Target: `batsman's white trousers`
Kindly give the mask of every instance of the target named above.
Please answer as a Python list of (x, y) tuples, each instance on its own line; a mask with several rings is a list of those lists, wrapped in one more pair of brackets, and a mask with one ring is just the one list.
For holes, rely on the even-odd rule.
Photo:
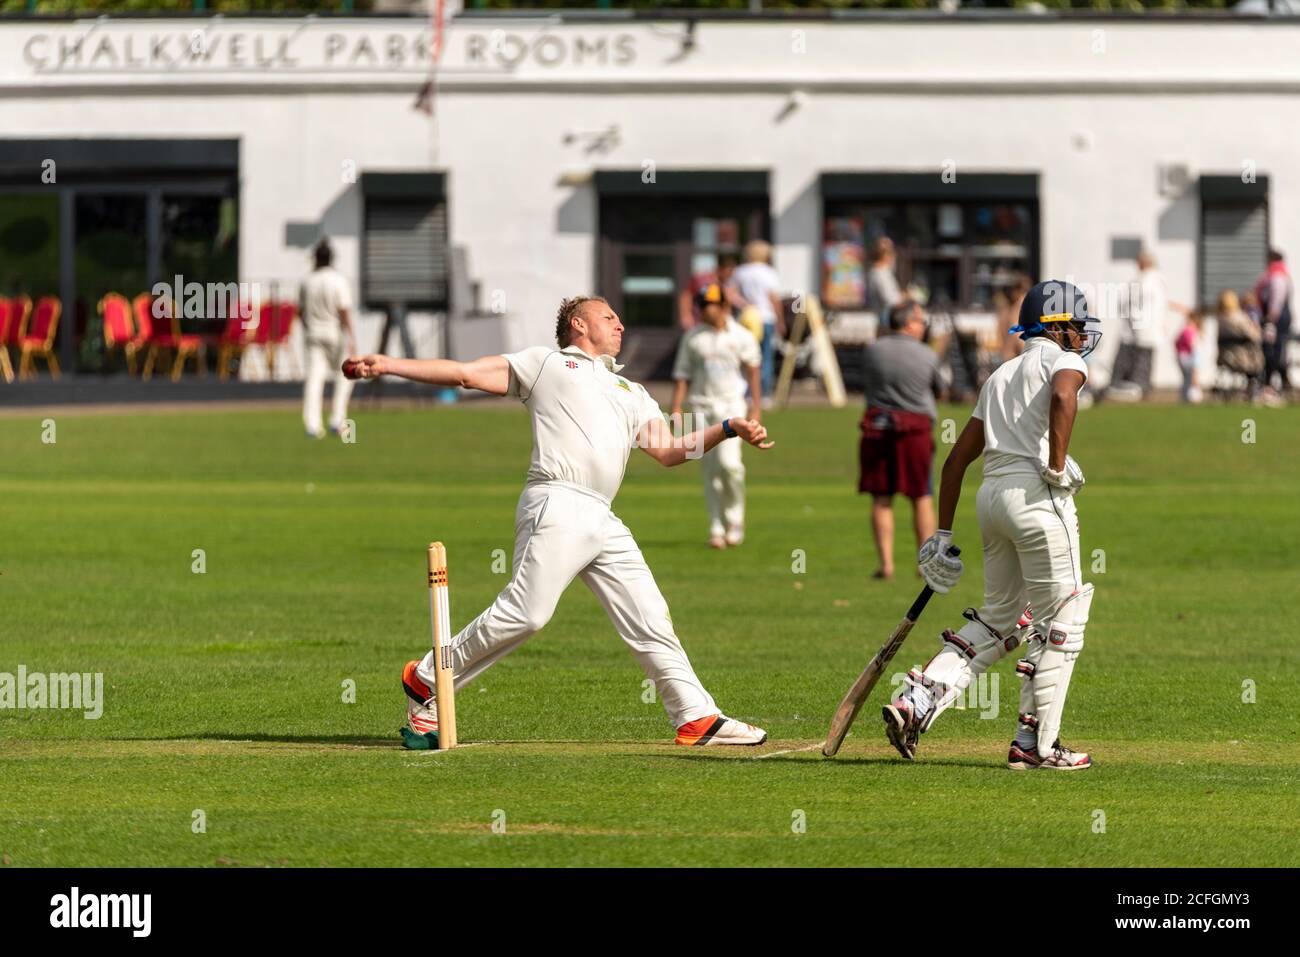
[[(985, 477), (977, 495), (977, 513), (982, 540), (985, 580), (984, 603), (979, 613), (984, 622), (1005, 636), (1013, 632), (1020, 612), (1030, 603), (1037, 623), (1048, 624), (1066, 598), (1082, 587), (1078, 520), (1072, 495), (1048, 486), (1033, 467), (1021, 471)], [(964, 689), (975, 676), (985, 671), (1009, 651), (1002, 642), (988, 640), (979, 624), (969, 622), (957, 633), (978, 652), (971, 660), (947, 642), (923, 670), (926, 677), (951, 688)]]
[[(512, 578), (491, 605), (453, 638), (454, 687), (461, 688), (546, 625), (568, 585), (579, 575), (601, 603), (617, 631), (654, 685), (675, 730), (690, 721), (720, 713), (713, 699), (700, 683), (675, 633), (668, 606), (630, 531), (601, 496), (587, 489), (564, 482), (541, 482), (527, 484), (517, 506)], [(435, 687), (432, 651), (418, 665), (418, 674), (429, 687)]]
[(326, 379), (332, 377), (333, 385), (332, 408), (329, 425), (337, 429), (341, 427), (347, 416), (347, 406), (354, 384), (341, 371), (342, 362), (346, 357), (341, 339), (332, 340), (308, 339), (307, 344), (307, 370), (304, 391), (303, 414), (304, 425), (307, 431), (314, 434), (321, 431), (322, 400)]
[(985, 478), (977, 494), (977, 512), (983, 544), (985, 583), (984, 620), (1004, 634), (1012, 630), (1025, 603), (1032, 603), (1035, 618), (1050, 619), (1061, 602), (1082, 587), (1078, 519), (1072, 495), (1049, 486), (1036, 472), (1025, 471)]
[[(736, 439), (721, 442), (701, 458), (700, 465), (709, 520), (709, 537), (722, 537), (729, 526), (743, 526), (745, 517), (745, 470), (742, 460), (743, 441)], [(746, 410), (744, 400), (730, 405), (692, 405), (692, 429), (702, 429), (730, 417), (743, 417)]]

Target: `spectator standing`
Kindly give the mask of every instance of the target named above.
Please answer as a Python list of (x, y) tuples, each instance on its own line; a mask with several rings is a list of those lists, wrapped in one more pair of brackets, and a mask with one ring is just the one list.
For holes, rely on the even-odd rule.
[(728, 304), (733, 311), (743, 308), (744, 303), (740, 299), (739, 295), (730, 285), (737, 267), (737, 257), (729, 252), (719, 255), (716, 269), (694, 275), (688, 284), (678, 295), (678, 318), (680, 328), (685, 331), (694, 327), (700, 320), (700, 313), (696, 301), (700, 292), (709, 286), (715, 284), (721, 285), (727, 293)]
[(867, 297), (867, 308), (875, 312), (882, 330), (888, 325), (889, 310), (903, 301), (904, 297), (896, 276), (896, 253), (894, 243), (887, 237), (883, 236), (876, 239), (872, 247), (871, 264), (868, 276)]
[[(1287, 347), (1292, 325), (1292, 316), (1290, 302), (1293, 284), (1281, 252), (1272, 248), (1268, 254), (1268, 266), (1256, 283), (1254, 292), (1261, 306), (1261, 327), (1264, 358), (1263, 390), (1266, 399), (1278, 397), (1290, 388), (1287, 360)], [(1275, 394), (1272, 385), (1275, 374), (1280, 386)]]
[(872, 494), (872, 531), (881, 566), (872, 577), (888, 580), (894, 575), (893, 549), (894, 535), (893, 495), (902, 494), (912, 501), (914, 530), (918, 546), (936, 532), (930, 477), (934, 452), (933, 427), (937, 413), (935, 399), (945, 386), (945, 374), (936, 353), (922, 342), (927, 328), (921, 305), (906, 299), (890, 309), (886, 319), (891, 332), (868, 346), (864, 355), (864, 376), (866, 387), (866, 408), (861, 425), (859, 492)]
[(327, 240), (323, 239), (314, 249), (315, 268), (302, 285), (302, 313), (306, 335), (307, 369), (304, 391), (303, 418), (307, 436), (322, 439), (325, 433), (321, 426), (322, 404), (326, 378), (333, 376), (333, 400), (328, 430), (335, 435), (340, 433), (347, 415), (347, 407), (353, 384), (342, 372), (343, 358), (357, 352), (351, 319), (352, 303), (350, 284), (332, 265), (333, 253)]
[(1002, 362), (1015, 358), (1024, 350), (1025, 342), (1019, 334), (1009, 332), (1010, 328), (1018, 323), (1020, 307), (1032, 284), (1026, 275), (1017, 272), (1009, 289), (1005, 292), (999, 290), (995, 295), (995, 307), (1001, 340), (1000, 355)]
[(762, 318), (763, 330), (761, 345), (761, 369), (760, 373), (763, 407), (769, 407), (773, 384), (776, 338), (786, 336), (784, 312), (779, 275), (771, 264), (773, 247), (764, 240), (753, 240), (745, 245), (743, 255), (744, 262), (735, 272), (730, 284), (743, 302), (741, 309), (746, 305), (754, 307)]
[(1157, 270), (1154, 255), (1144, 250), (1137, 257), (1138, 272), (1130, 297), (1127, 321), (1121, 324), (1120, 343), (1106, 392), (1123, 383), (1135, 384), (1144, 399), (1151, 393), (1152, 371), (1156, 348), (1163, 338), (1167, 311), (1169, 303), (1164, 279)]
[(1183, 402), (1195, 404), (1201, 402), (1202, 394), (1198, 379), (1198, 368), (1200, 363), (1203, 314), (1198, 308), (1188, 312), (1185, 324), (1175, 340), (1175, 348), (1183, 380), (1180, 396)]

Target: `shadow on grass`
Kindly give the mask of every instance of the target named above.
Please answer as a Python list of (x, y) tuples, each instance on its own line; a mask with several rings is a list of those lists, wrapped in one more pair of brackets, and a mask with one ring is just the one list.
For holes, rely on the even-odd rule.
[(681, 761), (701, 761), (731, 763), (741, 765), (774, 763), (785, 764), (798, 764), (806, 767), (812, 764), (860, 769), (866, 767), (899, 768), (913, 768), (919, 770), (926, 767), (955, 767), (1004, 772), (1008, 770), (1003, 763), (995, 759), (965, 758), (932, 758), (909, 764), (896, 757), (883, 756), (869, 756), (824, 758), (814, 752), (793, 752), (789, 754), (730, 755), (693, 751), (684, 753), (648, 754), (647, 757)]
[(383, 737), (350, 735), (282, 735), (221, 732), (192, 733), (169, 735), (116, 736), (102, 740), (123, 741), (216, 741), (236, 743), (245, 742), (255, 742), (297, 744), (319, 744), (348, 745), (364, 747), (400, 747), (400, 736), (396, 731), (391, 735)]

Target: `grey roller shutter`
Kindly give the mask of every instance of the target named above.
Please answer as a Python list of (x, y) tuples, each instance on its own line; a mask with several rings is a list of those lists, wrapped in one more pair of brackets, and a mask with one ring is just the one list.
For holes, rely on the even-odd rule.
[(1266, 264), (1268, 245), (1268, 212), (1266, 203), (1259, 202), (1252, 204), (1224, 204), (1212, 203), (1203, 205), (1201, 302), (1213, 304), (1222, 290), (1228, 289), (1241, 293), (1250, 289)]
[(391, 303), (404, 303), (410, 308), (445, 308), (447, 303), (448, 263), (446, 202), (412, 198), (367, 197), (363, 271), (364, 295), (367, 305), (380, 308)]

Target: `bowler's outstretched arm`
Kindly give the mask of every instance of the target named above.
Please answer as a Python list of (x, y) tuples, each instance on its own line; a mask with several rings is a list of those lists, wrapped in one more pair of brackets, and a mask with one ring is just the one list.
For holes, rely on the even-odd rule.
[(470, 388), (496, 395), (506, 395), (509, 387), (509, 363), (503, 355), (487, 356), (468, 362), (439, 359), (401, 359), (378, 354), (372, 354), (362, 357), (350, 357), (344, 364), (344, 372), (349, 378), (370, 379), (385, 375), (392, 375), (411, 380), (440, 386)]

